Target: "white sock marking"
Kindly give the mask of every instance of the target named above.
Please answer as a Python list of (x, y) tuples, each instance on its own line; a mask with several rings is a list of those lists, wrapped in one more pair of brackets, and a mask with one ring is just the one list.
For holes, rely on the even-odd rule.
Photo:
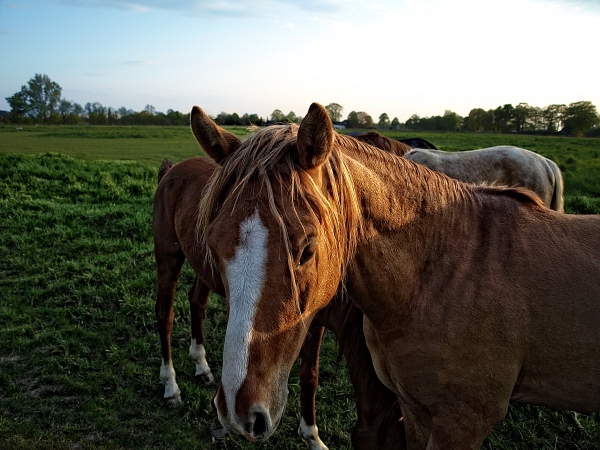
[(180, 390), (176, 382), (176, 378), (174, 369), (171, 361), (166, 365), (163, 358), (160, 373), (160, 377), (161, 381), (165, 383), (166, 387), (165, 388), (164, 398), (167, 399), (180, 396)]
[(298, 433), (301, 439), (303, 439), (308, 445), (310, 450), (328, 450), (328, 447), (323, 443), (318, 434), (318, 428), (316, 424), (312, 426), (308, 426), (303, 418), (302, 418), (298, 429)]
[(226, 263), (225, 269), (229, 291), (230, 314), (227, 327), (223, 353), (223, 369), (221, 379), (227, 405), (229, 421), (233, 426), (236, 422), (235, 417), (235, 401), (237, 393), (247, 374), (248, 360), (252, 329), (258, 303), (261, 297), (266, 271), (267, 250), (266, 246), (268, 231), (261, 221), (258, 210), (253, 215), (244, 220), (240, 226), (240, 244), (236, 249), (234, 257)]
[(210, 368), (206, 360), (206, 352), (204, 346), (201, 344), (197, 344), (196, 339), (192, 337), (191, 344), (189, 350), (190, 356), (192, 360), (196, 365), (196, 376), (201, 375), (206, 373), (210, 373)]

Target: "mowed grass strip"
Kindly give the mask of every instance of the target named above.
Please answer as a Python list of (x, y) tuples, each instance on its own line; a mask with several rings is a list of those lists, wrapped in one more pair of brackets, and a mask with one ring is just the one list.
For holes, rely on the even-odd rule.
[[(11, 126), (0, 127), (0, 153), (36, 154), (50, 152), (56, 152), (87, 160), (128, 160), (157, 165), (166, 157), (177, 162), (187, 158), (204, 154), (188, 127), (116, 126)], [(555, 161), (563, 171), (566, 195), (585, 195), (600, 196), (600, 139), (510, 134), (458, 133), (388, 131), (381, 132), (393, 138), (421, 137), (430, 141), (443, 151), (461, 151), (503, 145), (511, 145), (534, 151)], [(225, 127), (231, 132), (243, 139), (249, 131), (244, 127)]]
[[(157, 167), (162, 155), (150, 164), (131, 162), (78, 160), (59, 154), (0, 155), (0, 414), (0, 448), (292, 448), (306, 448), (297, 436), (299, 387), (295, 368), (290, 379), (290, 398), (281, 430), (266, 443), (258, 446), (230, 439), (224, 444), (212, 444), (208, 429), (214, 417), (209, 403), (215, 388), (194, 381), (194, 367), (188, 356), (190, 318), (186, 296), (194, 275), (185, 265), (175, 303), (176, 320), (173, 338), (174, 362), (185, 403), (179, 408), (168, 407), (162, 399), (163, 388), (158, 379), (160, 356), (154, 313), (156, 283), (151, 234), (152, 198), (156, 185)], [(483, 448), (552, 448), (597, 449), (600, 442), (600, 416), (515, 405), (486, 441)], [(336, 344), (328, 337), (323, 347), (318, 409), (318, 422), (321, 435), (330, 448), (350, 448), (349, 431), (356, 418), (352, 390), (343, 361), (338, 366)], [(217, 377), (220, 373), (226, 314), (223, 299), (212, 295), (206, 316), (207, 358)], [(568, 213), (600, 213), (600, 199), (586, 195), (568, 196), (566, 203)], [(127, 138), (144, 144), (154, 138)], [(120, 138), (93, 138), (108, 141)]]

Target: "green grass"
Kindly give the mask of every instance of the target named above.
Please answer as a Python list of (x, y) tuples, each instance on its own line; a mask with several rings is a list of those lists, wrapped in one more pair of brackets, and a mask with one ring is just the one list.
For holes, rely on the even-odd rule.
[[(197, 449), (306, 448), (296, 435), (299, 418), (299, 387), (295, 368), (290, 379), (290, 396), (282, 427), (266, 444), (254, 445), (229, 439), (223, 444), (211, 444), (208, 428), (214, 417), (209, 403), (215, 388), (194, 381), (194, 366), (188, 356), (190, 321), (186, 294), (194, 278), (191, 269), (185, 265), (175, 303), (176, 319), (173, 336), (174, 362), (185, 404), (172, 408), (161, 399), (165, 388), (159, 381), (160, 356), (154, 309), (156, 282), (151, 233), (152, 197), (155, 189), (158, 164), (165, 155), (153, 141), (165, 142), (168, 149), (190, 140), (190, 157), (200, 151), (187, 128), (51, 128), (34, 127), (30, 130), (0, 130), (0, 362), (0, 448), (45, 449)], [(530, 406), (512, 405), (506, 419), (496, 427), (483, 446), (487, 449), (598, 449), (600, 441), (600, 414), (585, 415)], [(318, 406), (318, 422), (322, 438), (333, 449), (350, 449), (349, 431), (356, 418), (352, 390), (344, 363), (336, 364), (337, 346), (329, 335), (323, 346)], [(220, 373), (226, 314), (222, 298), (212, 295), (206, 313), (207, 358), (217, 378)], [(600, 213), (600, 198), (585, 190), (582, 195), (569, 191), (565, 206), (570, 213)], [(142, 162), (111, 160), (109, 148), (120, 141), (131, 147), (116, 159), (132, 159), (143, 154)], [(594, 151), (583, 147), (575, 157), (584, 172)], [(64, 155), (45, 153), (48, 145), (65, 145)], [(82, 157), (76, 149), (76, 145), (97, 150)], [(443, 135), (427, 138), (437, 144)], [(557, 158), (569, 159), (559, 151)]]
[[(161, 399), (165, 388), (159, 383), (160, 353), (154, 313), (156, 282), (151, 233), (152, 198), (156, 185), (157, 168), (133, 162), (105, 162), (83, 161), (60, 155), (44, 154), (32, 156), (0, 155), (0, 339), (0, 448), (68, 448), (75, 443), (85, 448), (212, 448), (208, 428), (213, 419), (210, 402), (215, 387), (195, 382), (194, 367), (188, 356), (190, 320), (186, 295), (194, 277), (189, 267), (185, 266), (176, 300), (176, 323), (173, 337), (174, 361), (185, 405), (172, 409)], [(320, 397), (329, 399), (336, 406), (319, 411), (322, 431), (334, 448), (349, 448), (349, 425), (355, 420), (351, 388), (343, 365), (336, 366), (336, 345), (328, 338), (325, 352)], [(208, 362), (219, 375), (226, 322), (224, 300), (214, 295), (209, 302), (206, 321)], [(290, 402), (281, 431), (264, 448), (305, 448), (297, 436), (299, 386), (294, 370), (290, 382)], [(253, 448), (249, 443), (227, 442), (227, 448)]]
[[(27, 126), (23, 127), (7, 126), (0, 129), (0, 153), (38, 154), (40, 153), (55, 152), (87, 160), (128, 160), (157, 165), (166, 157), (172, 160), (179, 161), (190, 157), (204, 154), (188, 127), (112, 126), (64, 126)], [(247, 133), (244, 127), (230, 127), (229, 130), (238, 135), (243, 136)]]

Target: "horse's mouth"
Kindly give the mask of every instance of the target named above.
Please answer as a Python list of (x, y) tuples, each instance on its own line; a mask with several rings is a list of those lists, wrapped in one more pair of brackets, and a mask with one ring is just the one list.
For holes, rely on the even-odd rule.
[(268, 434), (264, 433), (255, 434), (252, 432), (239, 433), (236, 429), (229, 430), (221, 424), (217, 418), (210, 426), (210, 431), (214, 441), (224, 440), (229, 434), (238, 438), (244, 438), (249, 441), (255, 443), (263, 442), (276, 432), (283, 420), (283, 413)]

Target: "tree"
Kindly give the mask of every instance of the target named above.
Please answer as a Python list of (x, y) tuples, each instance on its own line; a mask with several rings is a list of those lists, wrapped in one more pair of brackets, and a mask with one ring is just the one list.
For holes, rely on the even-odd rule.
[(551, 132), (555, 132), (559, 130), (563, 122), (566, 105), (562, 104), (553, 104), (548, 106), (542, 110), (542, 116), (545, 123), (545, 127), (546, 131)]
[(412, 129), (418, 129), (419, 123), (421, 121), (420, 117), (416, 114), (413, 114), (406, 122), (406, 127)]
[(484, 124), (486, 113), (486, 111), (481, 108), (475, 108), (470, 111), (467, 122), (467, 131), (476, 132), (482, 131), (486, 131), (483, 124)]
[(398, 130), (400, 127), (400, 123), (397, 117), (394, 117), (394, 118), (391, 123), (391, 129), (396, 130)]
[(456, 113), (449, 110), (446, 110), (443, 117), (441, 119), (441, 128), (440, 126), (441, 131), (456, 131), (460, 130), (461, 125), (462, 121), (462, 117)]
[(298, 118), (294, 112), (292, 111), (290, 111), (286, 117), (286, 121), (290, 122), (291, 123), (297, 123), (299, 122)]
[(26, 86), (22, 86), (20, 91), (14, 94), (10, 97), (5, 98), (9, 104), (11, 108), (11, 115), (14, 117), (25, 117), (28, 113), (29, 109), (27, 88)]
[(564, 128), (567, 133), (578, 136), (582, 136), (585, 132), (599, 123), (598, 112), (597, 114), (596, 106), (589, 101), (580, 101), (568, 105), (565, 110)]
[(63, 124), (66, 124), (67, 120), (67, 116), (71, 113), (73, 107), (73, 103), (63, 98), (60, 102), (58, 106), (58, 111), (62, 117), (63, 119)]
[(513, 109), (513, 116), (512, 121), (515, 128), (517, 132), (523, 132), (528, 119), (531, 115), (531, 107), (526, 103), (520, 103)]
[(382, 113), (379, 117), (378, 126), (380, 128), (387, 128), (390, 126), (390, 122), (389, 117), (386, 113)]
[(53, 114), (60, 100), (62, 89), (57, 83), (52, 81), (47, 75), (36, 74), (33, 78), (28, 81), (27, 93), (29, 110), (29, 115), (45, 123), (49, 117)]
[(340, 105), (336, 103), (332, 103), (326, 106), (325, 107), (325, 108), (328, 114), (332, 121), (333, 122), (338, 122), (341, 120), (343, 107)]
[(88, 119), (90, 125), (105, 125), (109, 122), (106, 114), (106, 108), (98, 102), (90, 103), (89, 101), (85, 106), (85, 111), (87, 115)]
[(506, 133), (512, 131), (513, 127), (512, 120), (514, 116), (514, 107), (510, 104), (505, 104), (504, 106), (496, 108), (494, 111), (494, 119), (497, 130), (502, 133)]
[(353, 111), (348, 115), (348, 126), (351, 128), (369, 128), (373, 126), (373, 121), (370, 115), (362, 111), (359, 112)]
[(277, 109), (272, 112), (271, 117), (271, 122), (276, 123), (281, 123), (286, 121), (287, 119), (286, 115), (282, 113), (282, 111), (278, 109)]
[(365, 112), (357, 112), (357, 116), (360, 126), (364, 128), (369, 128), (373, 127), (373, 121), (370, 115), (369, 115)]
[(45, 123), (50, 116), (54, 114), (60, 100), (61, 92), (61, 88), (57, 83), (52, 81), (47, 75), (35, 74), (35, 76), (28, 81), (26, 85), (22, 86), (20, 91), (6, 98), (11, 107), (11, 112), (14, 116), (19, 117), (29, 116)]
[(156, 114), (156, 110), (154, 106), (149, 104), (147, 104), (144, 109), (144, 110), (148, 115), (152, 115), (151, 116)]

